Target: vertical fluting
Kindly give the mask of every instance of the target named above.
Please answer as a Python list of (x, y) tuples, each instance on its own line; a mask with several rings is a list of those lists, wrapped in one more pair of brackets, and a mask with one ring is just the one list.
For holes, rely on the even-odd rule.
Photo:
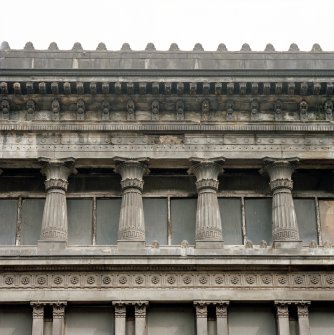
[(291, 191), (293, 187), (293, 183), (291, 177), (298, 159), (265, 159), (265, 165), (264, 169), (268, 174), (270, 178), (270, 186), (272, 193), (272, 229), (273, 241), (282, 241), (286, 242), (291, 241), (299, 241), (299, 233), (295, 209)]
[(75, 171), (74, 166), (74, 159), (70, 158), (61, 160), (52, 160), (41, 158), (40, 161), (43, 165), (42, 174), (46, 175), (45, 187), (47, 192), (43, 215), (40, 240), (59, 241), (67, 241), (68, 224), (66, 198), (66, 193), (68, 182), (67, 180), (69, 175)]
[(197, 180), (196, 184), (198, 195), (196, 217), (196, 241), (223, 241), (223, 237), (220, 212), (218, 204), (217, 194), (218, 186), (218, 175), (223, 172), (221, 164), (224, 160), (221, 158), (209, 160), (191, 159), (191, 167), (188, 172), (194, 174)]
[(118, 240), (123, 241), (145, 241), (145, 226), (143, 206), (142, 196), (143, 184), (144, 184), (143, 179), (144, 174), (148, 173), (147, 164), (147, 159), (116, 159), (117, 164), (115, 171), (121, 174), (122, 199), (119, 224)]

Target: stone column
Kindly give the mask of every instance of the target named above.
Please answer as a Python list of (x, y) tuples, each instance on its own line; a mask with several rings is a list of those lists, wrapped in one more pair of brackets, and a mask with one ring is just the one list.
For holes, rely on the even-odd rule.
[(298, 324), (299, 334), (297, 335), (310, 335), (309, 315), (309, 310), (308, 310), (310, 303), (310, 302), (305, 301), (303, 302), (297, 303)]
[(126, 333), (126, 305), (123, 303), (115, 302), (117, 303), (113, 303), (115, 308), (115, 334), (120, 335), (125, 335)]
[(66, 303), (64, 302), (61, 302), (53, 304), (53, 322), (52, 335), (64, 335), (65, 333), (64, 321), (65, 315), (65, 311)]
[(32, 302), (31, 305), (33, 310), (32, 314), (33, 318), (32, 323), (32, 335), (43, 335), (44, 325), (44, 305), (37, 302)]
[(301, 243), (300, 239), (294, 204), (291, 191), (293, 187), (293, 183), (291, 177), (298, 162), (298, 158), (279, 159), (269, 158), (264, 158), (264, 171), (267, 172), (270, 178), (270, 186), (272, 193), (272, 231), (273, 245), (274, 247), (293, 248), (300, 247)]
[(282, 302), (276, 301), (278, 302), (275, 302), (277, 314), (277, 320), (278, 334), (276, 335), (288, 335), (290, 334), (289, 323), (289, 316), (288, 305), (286, 302)]
[(207, 315), (207, 303), (203, 302), (199, 302), (195, 301), (194, 303), (196, 310), (196, 334), (199, 335), (208, 335)]
[(141, 302), (139, 303), (135, 303), (135, 335), (145, 335), (146, 333), (146, 310), (148, 303), (149, 302)]
[(145, 248), (145, 227), (142, 197), (143, 183), (143, 176), (149, 172), (147, 166), (148, 158), (131, 159), (115, 158), (116, 165), (115, 172), (120, 173), (122, 178), (121, 182), (122, 192), (123, 193), (120, 213), (118, 237), (118, 246), (122, 248)]
[(228, 329), (227, 310), (229, 303), (228, 301), (223, 301), (216, 304), (216, 310), (217, 330), (217, 334), (220, 335), (228, 335)]
[(39, 160), (43, 166), (41, 172), (46, 176), (45, 187), (47, 192), (43, 215), (40, 242), (39, 240), (39, 245), (52, 244), (57, 245), (61, 244), (66, 245), (67, 240), (68, 224), (66, 198), (65, 192), (66, 192), (68, 184), (67, 180), (69, 175), (76, 172), (74, 168), (74, 158), (67, 158), (59, 160), (52, 160), (44, 158), (40, 158)]
[(188, 172), (195, 175), (197, 180), (196, 185), (198, 193), (196, 220), (196, 247), (201, 248), (219, 248), (223, 247), (223, 239), (221, 219), (217, 196), (218, 184), (218, 175), (223, 172), (222, 165), (225, 159), (221, 158), (212, 159), (208, 160), (192, 158), (191, 161), (191, 166)]

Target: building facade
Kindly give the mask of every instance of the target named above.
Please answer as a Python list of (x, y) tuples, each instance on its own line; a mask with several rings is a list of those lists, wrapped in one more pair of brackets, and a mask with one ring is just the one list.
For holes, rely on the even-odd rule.
[(204, 51), (200, 44), (196, 44), (193, 51), (181, 51), (175, 43), (166, 51), (157, 51), (151, 42), (144, 51), (132, 51), (127, 43), (118, 51), (108, 51), (102, 42), (95, 51), (87, 51), (77, 42), (70, 51), (59, 50), (56, 43), (51, 43), (48, 50), (36, 50), (30, 41), (22, 50), (12, 50), (5, 41), (0, 49), (0, 168), (0, 335), (258, 335), (328, 335), (334, 333), (334, 192), (333, 188), (334, 140), (333, 110), (334, 52), (323, 52), (316, 43), (310, 52), (301, 52), (294, 43), (287, 52), (277, 52), (270, 43), (263, 52), (253, 52), (246, 43), (239, 52), (229, 52), (222, 43), (215, 52)]

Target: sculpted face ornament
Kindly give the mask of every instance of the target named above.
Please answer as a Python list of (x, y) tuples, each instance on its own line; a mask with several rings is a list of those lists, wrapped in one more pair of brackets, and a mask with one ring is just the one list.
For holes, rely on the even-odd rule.
[(251, 103), (251, 120), (256, 120), (257, 118), (257, 117), (259, 110), (259, 103), (255, 100), (254, 99)]
[(177, 120), (184, 120), (184, 104), (182, 100), (178, 100), (180, 101), (177, 101), (176, 106), (176, 116)]
[(77, 103), (77, 120), (84, 120), (85, 108), (85, 104), (83, 100), (79, 100)]
[(59, 120), (60, 105), (58, 100), (56, 99), (55, 98), (52, 102), (51, 108), (52, 110), (52, 119), (55, 120)]
[(203, 100), (202, 103), (201, 107), (202, 115), (202, 121), (208, 121), (210, 117), (210, 105), (208, 100)]
[(331, 100), (327, 100), (324, 104), (324, 108), (326, 120), (332, 120), (333, 118), (333, 102)]
[(227, 112), (226, 117), (227, 120), (229, 121), (233, 120), (234, 105), (232, 101), (228, 101), (226, 105)]
[(129, 99), (131, 100), (128, 100), (127, 105), (127, 120), (134, 120), (135, 118), (135, 106), (133, 100)]
[(303, 100), (304, 101), (301, 101), (299, 106), (300, 114), (300, 118), (302, 121), (306, 121), (307, 119), (308, 106), (307, 102)]
[(2, 117), (4, 120), (8, 120), (9, 118), (9, 112), (10, 106), (8, 100), (5, 99), (0, 102), (0, 108), (2, 111)]
[(152, 103), (152, 120), (159, 120), (159, 101), (155, 100)]
[(27, 118), (28, 122), (29, 120), (33, 120), (34, 119), (35, 105), (34, 101), (30, 100), (27, 103), (26, 108), (27, 106)]

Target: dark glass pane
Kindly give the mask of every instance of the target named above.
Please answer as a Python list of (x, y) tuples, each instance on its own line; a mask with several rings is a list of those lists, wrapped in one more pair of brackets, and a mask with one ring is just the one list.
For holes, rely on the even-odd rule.
[(22, 205), (22, 228), (21, 245), (37, 245), (37, 243), (40, 238), (42, 222), (45, 200), (46, 199), (24, 199)]
[(229, 335), (276, 335), (275, 314), (273, 309), (271, 306), (263, 305), (233, 305), (229, 307)]
[(221, 216), (223, 233), (224, 237), (224, 244), (231, 245), (242, 244), (242, 230), (241, 207), (241, 200), (236, 198), (219, 198), (218, 200)]
[(327, 304), (329, 305), (317, 306), (311, 306), (310, 308), (310, 312), (309, 316), (310, 324), (311, 335), (331, 335), (333, 334), (334, 326), (334, 305), (332, 304)]
[(120, 212), (121, 202), (121, 198), (115, 198), (111, 199), (97, 199), (97, 223), (96, 240), (96, 244), (103, 245), (113, 245), (117, 244), (118, 232), (118, 228)]
[(90, 245), (92, 236), (92, 199), (67, 199), (68, 221), (69, 225), (68, 230), (68, 245)]
[(196, 211), (197, 199), (191, 199), (171, 199), (171, 213), (172, 235), (172, 244), (179, 245), (182, 240), (187, 240), (191, 244), (195, 244), (195, 238), (196, 216)]
[(8, 200), (2, 199), (0, 202), (0, 227), (1, 231), (0, 238), (0, 245), (14, 245), (15, 243), (16, 228), (17, 214), (17, 200)]
[(167, 213), (168, 210), (167, 205), (167, 198), (144, 198), (143, 201), (145, 222), (146, 238), (146, 243), (149, 244), (156, 239), (160, 244), (165, 245), (167, 244), (167, 218), (168, 220)]
[(269, 244), (272, 240), (272, 198), (262, 198), (260, 199), (245, 199), (246, 230), (247, 238), (255, 244), (259, 244), (263, 240), (267, 241)]
[(5, 305), (7, 306), (0, 306), (0, 335), (32, 335), (32, 313), (31, 308), (24, 307), (18, 306), (11, 306)]
[(314, 199), (294, 199), (294, 203), (296, 212), (297, 220), (300, 234), (300, 238), (305, 244), (309, 244), (313, 240), (318, 241), (317, 234), (316, 223), (316, 219), (315, 204)]
[(114, 315), (113, 311), (111, 307), (103, 307), (96, 306), (92, 307), (71, 307), (67, 309), (66, 314), (66, 329), (65, 333), (68, 335), (114, 335)]
[(147, 320), (148, 324), (147, 331), (148, 329), (148, 335), (195, 335), (195, 323), (194, 316), (193, 307), (189, 305), (177, 305), (174, 304), (170, 305), (153, 305), (149, 307)]

